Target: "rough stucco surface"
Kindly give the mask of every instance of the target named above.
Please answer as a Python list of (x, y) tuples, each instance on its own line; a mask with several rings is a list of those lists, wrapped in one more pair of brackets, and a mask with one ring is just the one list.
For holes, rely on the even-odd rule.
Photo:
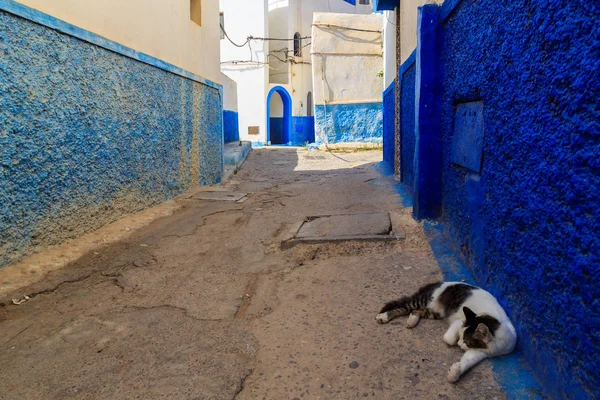
[(222, 117), (219, 94), (217, 90), (106, 50), (4, 12), (0, 12), (0, 154), (0, 267), (33, 250), (36, 246), (53, 244), (97, 228), (120, 216), (169, 199), (192, 185), (218, 183), (222, 170)]
[(226, 143), (235, 141), (239, 141), (239, 120), (237, 112), (228, 110), (223, 110), (223, 120), (224, 142)]
[(383, 120), (382, 103), (360, 103), (356, 104), (339, 104), (315, 105), (315, 121), (316, 141), (324, 143), (365, 142), (374, 142), (378, 143), (382, 142), (383, 128)]
[(414, 181), (414, 163), (415, 141), (415, 78), (416, 68), (414, 64), (404, 72), (401, 82), (402, 87), (400, 112), (401, 130), (400, 139), (402, 152), (400, 161), (401, 165), (401, 177), (403, 182), (410, 193), (412, 193)]
[(297, 146), (315, 142), (315, 125), (314, 116), (292, 116), (292, 123), (291, 144)]
[(383, 159), (390, 167), (394, 168), (395, 138), (395, 83), (393, 80), (385, 93), (383, 95)]
[[(444, 128), (444, 222), (450, 229), (449, 235), (475, 271), (481, 283), (491, 288), (515, 320), (520, 336), (520, 344), (545, 388), (555, 397), (585, 399), (600, 396), (600, 357), (600, 284), (600, 136), (599, 37), (600, 6), (597, 2), (568, 1), (544, 2), (520, 0), (506, 2), (464, 0), (445, 23), (443, 124)], [(450, 163), (455, 103), (482, 100), (484, 104), (484, 152), (481, 178)]]

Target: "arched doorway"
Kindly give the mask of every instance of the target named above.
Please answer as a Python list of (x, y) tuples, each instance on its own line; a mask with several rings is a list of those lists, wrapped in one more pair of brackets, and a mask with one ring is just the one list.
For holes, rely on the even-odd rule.
[[(291, 142), (292, 124), (292, 99), (286, 89), (281, 86), (274, 86), (269, 92), (266, 101), (267, 110), (266, 114), (267, 138), (267, 142), (273, 144), (283, 144), (287, 145)], [(275, 93), (281, 98), (281, 109), (280, 116), (275, 114), (271, 111), (277, 111), (271, 109), (272, 103), (272, 98)], [(271, 126), (273, 122), (273, 127)]]

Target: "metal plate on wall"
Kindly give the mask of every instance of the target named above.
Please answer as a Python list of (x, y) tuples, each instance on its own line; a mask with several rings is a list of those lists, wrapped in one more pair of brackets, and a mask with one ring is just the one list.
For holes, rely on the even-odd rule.
[(452, 147), (452, 162), (478, 173), (481, 171), (484, 129), (483, 112), (483, 101), (473, 102), (458, 104), (456, 110), (454, 131)]

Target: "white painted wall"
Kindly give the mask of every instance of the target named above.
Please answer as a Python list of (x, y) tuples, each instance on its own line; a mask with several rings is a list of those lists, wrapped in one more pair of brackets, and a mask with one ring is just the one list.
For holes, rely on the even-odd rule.
[[(252, 41), (250, 46), (236, 47), (226, 39), (221, 39), (221, 70), (232, 79), (236, 81), (238, 89), (238, 113), (240, 128), (240, 139), (256, 142), (266, 142), (266, 101), (269, 73), (266, 57), (269, 50), (269, 41)], [(224, 27), (231, 40), (238, 44), (243, 44), (248, 36), (263, 37), (268, 37), (267, 0), (220, 0), (220, 9), (224, 14)], [(256, 136), (248, 136), (248, 130), (249, 126), (258, 126), (260, 134)]]
[[(383, 88), (383, 79), (377, 75), (383, 70), (382, 39), (382, 16), (377, 14), (367, 15), (357, 15), (322, 13), (316, 13), (314, 17), (312, 33), (312, 62), (314, 97), (315, 104), (341, 104), (375, 102), (381, 102), (381, 95)], [(343, 27), (356, 28), (371, 32), (350, 30)]]
[(238, 107), (237, 86), (236, 82), (221, 72), (221, 82), (223, 86), (223, 109), (225, 110), (238, 112)]
[[(302, 49), (302, 56), (295, 59), (296, 63), (281, 63), (273, 57), (268, 56), (269, 52), (287, 48), (289, 57), (293, 57), (293, 41), (262, 41), (254, 40), (250, 42), (251, 48), (247, 45), (241, 48), (236, 47), (225, 38), (221, 42), (221, 70), (230, 77), (235, 80), (238, 86), (238, 101), (241, 139), (262, 142), (266, 142), (266, 98), (270, 89), (276, 86), (282, 86), (287, 90), (292, 98), (292, 115), (297, 116), (307, 116), (307, 96), (313, 89), (310, 47), (310, 39), (304, 40), (303, 45), (309, 45)], [(239, 44), (243, 44), (248, 36), (292, 39), (297, 31), (304, 37), (311, 35), (314, 12), (331, 12), (354, 14), (358, 13), (369, 14), (373, 11), (370, 5), (360, 5), (354, 6), (341, 0), (220, 0), (220, 10), (224, 13), (225, 29), (232, 40)], [(275, 113), (281, 112), (281, 99), (274, 93), (272, 100)], [(260, 136), (248, 137), (248, 126), (260, 126)], [(285, 52), (275, 52), (278, 58), (285, 59)], [(239, 60), (248, 61), (252, 59), (253, 63), (231, 63)]]
[[(327, 12), (351, 14), (372, 14), (372, 5), (352, 5), (342, 0), (269, 0), (269, 36), (274, 37), (293, 38), (296, 32), (300, 33), (301, 37), (311, 36), (312, 31), (313, 16), (315, 12)], [(295, 59), (296, 63), (288, 63), (287, 67), (279, 61), (270, 56), (270, 65), (277, 69), (277, 76), (271, 69), (271, 80), (269, 88), (279, 85), (283, 86), (290, 94), (292, 98), (292, 111), (294, 116), (305, 116), (309, 114), (307, 107), (307, 96), (313, 89), (310, 49), (311, 39), (306, 39), (302, 43), (303, 47), (301, 57)], [(271, 42), (271, 51), (285, 47), (289, 49), (289, 56), (293, 57), (293, 42)], [(288, 70), (288, 77), (282, 79), (280, 72)], [(278, 52), (274, 54), (282, 59), (283, 53)], [(315, 114), (312, 109), (310, 115)], [(282, 12), (288, 13), (286, 17)], [(278, 79), (272, 79), (275, 75)]]
[(442, 4), (445, 0), (402, 0), (399, 7), (400, 17), (401, 50), (401, 62), (404, 62), (416, 48), (417, 40), (416, 36), (417, 26), (417, 8), (425, 4)]
[(119, 43), (167, 62), (217, 83), (220, 83), (219, 48), (219, 7), (215, 0), (202, 0), (202, 27), (190, 21), (190, 0), (17, 0), (18, 2)]
[(396, 15), (395, 11), (384, 11), (383, 18), (383, 33), (384, 49), (383, 53), (384, 61), (384, 90), (394, 81), (398, 70), (396, 54), (396, 23), (395, 25)]
[[(276, 84), (288, 84), (290, 79), (290, 66), (288, 62), (281, 62), (280, 60), (286, 60), (287, 54), (292, 55), (293, 47), (293, 42), (289, 41), (270, 41), (269, 64), (269, 82)], [(291, 6), (289, 0), (268, 0), (268, 9), (269, 37), (274, 38), (290, 38), (288, 22)]]
[(270, 117), (283, 117), (283, 103), (281, 97), (278, 93), (274, 93), (271, 97), (270, 104)]

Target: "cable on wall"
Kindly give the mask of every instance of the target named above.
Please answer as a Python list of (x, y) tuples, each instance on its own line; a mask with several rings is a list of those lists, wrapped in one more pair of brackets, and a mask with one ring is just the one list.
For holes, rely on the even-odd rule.
[(312, 26), (319, 27), (323, 27), (336, 28), (354, 31), (364, 32), (381, 33), (383, 32), (380, 30), (374, 30), (355, 28), (338, 25), (330, 24), (312, 24)]

